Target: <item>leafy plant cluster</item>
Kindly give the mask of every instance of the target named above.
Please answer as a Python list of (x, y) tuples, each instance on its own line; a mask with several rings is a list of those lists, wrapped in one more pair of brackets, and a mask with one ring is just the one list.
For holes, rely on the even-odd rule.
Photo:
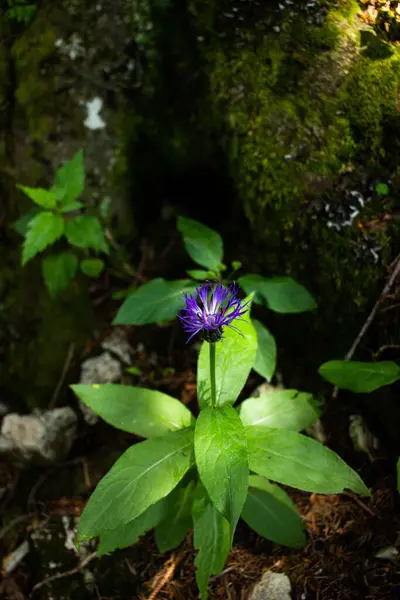
[[(241, 266), (240, 261), (232, 261), (230, 276), (223, 278), (228, 268), (223, 262), (223, 241), (219, 233), (194, 220), (179, 216), (177, 222), (177, 227), (183, 237), (185, 249), (189, 255), (203, 269), (194, 269), (186, 271), (190, 278), (168, 281), (162, 278), (156, 278), (132, 291), (121, 306), (114, 320), (114, 325), (143, 325), (169, 321), (176, 318), (177, 312), (183, 305), (183, 293), (195, 293), (195, 281), (231, 279)], [(299, 313), (316, 309), (316, 301), (305, 288), (289, 277), (274, 277), (266, 278), (259, 275), (249, 274), (237, 278), (237, 283), (247, 295), (255, 291), (254, 301), (278, 313)], [(258, 344), (253, 366), (254, 370), (270, 382), (275, 371), (277, 350), (274, 337), (260, 321), (252, 318), (252, 323), (256, 331)]]
[[(357, 361), (341, 361), (333, 360), (325, 363), (320, 367), (319, 372), (325, 379), (337, 387), (357, 393), (370, 393), (386, 385), (390, 385), (396, 381), (400, 380), (400, 366), (392, 361), (380, 361), (373, 363)], [(397, 463), (397, 487), (400, 494), (400, 457)]]
[[(104, 268), (104, 261), (96, 255), (100, 253), (108, 254), (109, 250), (103, 226), (98, 215), (85, 214), (85, 205), (80, 199), (85, 187), (85, 177), (83, 151), (79, 150), (72, 159), (67, 161), (58, 169), (53, 186), (49, 189), (30, 187), (17, 185), (35, 204), (31, 210), (15, 223), (15, 229), (24, 236), (22, 256), (22, 266), (26, 265), (31, 259), (63, 238), (68, 242), (69, 250), (47, 253), (42, 260), (42, 273), (49, 293), (53, 296), (67, 288), (79, 270), (89, 277), (98, 277)], [(100, 213), (103, 217), (106, 207), (100, 205)]]
[(7, 0), (7, 7), (5, 13), (8, 20), (27, 25), (32, 21), (37, 11), (38, 6), (35, 2), (31, 2), (28, 0)]
[[(197, 366), (197, 393), (200, 410), (197, 420), (187, 407), (177, 399), (155, 390), (119, 385), (75, 385), (71, 387), (79, 398), (112, 426), (148, 439), (133, 445), (119, 458), (94, 491), (80, 519), (78, 537), (80, 541), (99, 536), (98, 554), (102, 554), (134, 544), (141, 535), (154, 528), (157, 545), (161, 553), (175, 548), (192, 528), (196, 559), (196, 580), (203, 600), (208, 597), (209, 577), (221, 572), (232, 544), (235, 529), (240, 518), (260, 535), (277, 543), (297, 548), (306, 543), (302, 520), (288, 494), (277, 483), (309, 492), (326, 494), (339, 493), (347, 488), (361, 494), (369, 493), (359, 476), (333, 451), (299, 432), (313, 423), (319, 416), (319, 408), (310, 394), (293, 390), (269, 391), (256, 398), (248, 398), (238, 406), (234, 406), (253, 366), (257, 351), (257, 333), (248, 313), (235, 323), (236, 331), (227, 328), (221, 341), (215, 343), (215, 406), (211, 401), (212, 364), (210, 360), (211, 344), (202, 343)], [(253, 293), (245, 300), (252, 301)]]

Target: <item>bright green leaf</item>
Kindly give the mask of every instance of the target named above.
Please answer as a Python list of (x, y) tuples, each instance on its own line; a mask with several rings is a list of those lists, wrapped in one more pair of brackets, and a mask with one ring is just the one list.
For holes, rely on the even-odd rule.
[(248, 495), (241, 516), (248, 526), (261, 536), (276, 543), (295, 548), (303, 547), (306, 542), (302, 520), (289, 496), (278, 486), (271, 483), (263, 477), (252, 475), (249, 479), (249, 486)]
[(298, 431), (305, 429), (315, 422), (319, 417), (320, 412), (311, 394), (286, 389), (284, 390), (272, 390), (264, 393), (259, 397), (250, 398), (241, 403), (239, 410), (239, 414), (242, 421), (245, 426), (252, 426), (293, 430)]
[(257, 351), (253, 367), (256, 372), (268, 381), (271, 380), (276, 368), (277, 350), (275, 340), (273, 336), (261, 322), (255, 319), (251, 319), (257, 335)]
[(142, 325), (172, 320), (175, 318), (178, 312), (185, 304), (183, 292), (191, 293), (195, 291), (193, 284), (190, 280), (165, 281), (163, 278), (156, 278), (138, 288), (131, 293), (120, 308), (113, 322), (114, 325), (128, 324), (131, 325)]
[(154, 437), (163, 435), (167, 432), (188, 427), (194, 424), (194, 416), (184, 404), (172, 397), (159, 391), (138, 387), (115, 384), (77, 384), (70, 387), (80, 400), (108, 423), (117, 428), (144, 437)]
[(47, 190), (42, 188), (33, 188), (21, 185), (16, 186), (21, 190), (31, 199), (39, 206), (46, 209), (51, 209), (55, 208), (56, 204), (56, 196), (51, 190)]
[(187, 429), (167, 433), (162, 437), (138, 443), (129, 448), (117, 461), (108, 473), (100, 482), (90, 498), (80, 519), (78, 533), (78, 537), (80, 541), (91, 538), (109, 529), (115, 529), (135, 519), (153, 504), (159, 501), (172, 491), (194, 463), (193, 442), (193, 429)]
[(196, 423), (194, 443), (196, 463), (200, 478), (211, 500), (216, 508), (230, 523), (232, 538), (247, 495), (249, 471), (248, 466), (246, 436), (245, 430), (238, 414), (231, 406), (223, 406), (218, 408), (206, 407), (201, 411)]
[[(249, 316), (250, 308), (249, 303), (247, 313), (232, 323), (242, 334), (227, 327), (224, 328), (223, 339), (215, 344), (216, 354), (216, 387), (217, 405), (231, 404), (235, 402), (246, 382), (254, 363), (257, 347), (257, 340), (256, 333)], [(208, 342), (203, 342), (199, 356), (197, 374), (197, 384), (199, 403), (201, 407), (211, 404), (209, 358), (210, 347)], [(248, 297), (245, 301), (252, 300)]]
[(194, 279), (197, 280), (201, 281), (209, 279), (214, 279), (216, 278), (216, 274), (210, 271), (200, 270), (189, 270), (188, 269), (187, 274)]
[(195, 559), (196, 573), (196, 580), (201, 596), (201, 600), (207, 600), (208, 596), (208, 583), (210, 576), (218, 574), (222, 571), (230, 549), (230, 529), (228, 521), (217, 511), (208, 497), (204, 488), (199, 485), (193, 507), (194, 547), (198, 551)]
[(25, 237), (30, 223), (36, 215), (43, 211), (37, 206), (33, 206), (28, 212), (16, 221), (14, 222), (12, 226), (15, 231), (24, 237)]
[(131, 366), (132, 367), (128, 367), (124, 370), (130, 374), (137, 376), (140, 376), (142, 373), (141, 369), (137, 368), (139, 367)]
[(232, 261), (231, 265), (234, 271), (236, 271), (240, 269), (242, 265), (243, 264), (239, 261)]
[(218, 271), (223, 258), (223, 242), (221, 237), (217, 232), (194, 220), (179, 216), (177, 222), (177, 228), (182, 233), (186, 250), (190, 256), (195, 262), (208, 269), (214, 270)]
[(251, 426), (246, 428), (250, 469), (256, 473), (274, 481), (305, 491), (327, 494), (341, 493), (346, 488), (360, 494), (369, 494), (368, 490), (358, 474), (349, 467), (337, 454), (313, 439), (293, 431), (278, 429), (272, 429), (268, 430), (263, 427)]
[(42, 271), (45, 282), (50, 295), (55, 296), (69, 286), (76, 273), (78, 265), (78, 259), (72, 252), (64, 252), (57, 254), (51, 254), (43, 259), (42, 264)]
[(61, 193), (59, 195), (63, 205), (66, 206), (79, 197), (83, 192), (85, 184), (85, 176), (83, 151), (79, 150), (73, 157), (73, 158), (65, 162), (64, 165), (59, 168), (56, 175), (54, 188), (58, 189)]
[(139, 539), (143, 535), (155, 527), (165, 516), (165, 504), (167, 496), (149, 507), (139, 516), (135, 519), (115, 529), (107, 530), (100, 534), (100, 540), (97, 549), (97, 553), (99, 556), (112, 551), (134, 545)]
[(188, 532), (192, 527), (192, 509), (196, 482), (192, 481), (185, 487), (178, 486), (165, 500), (166, 507), (164, 519), (156, 526), (155, 533), (155, 539), (158, 550), (162, 553), (175, 549), (183, 540)]
[(97, 278), (100, 275), (104, 268), (104, 261), (98, 258), (89, 258), (87, 259), (83, 259), (80, 264), (81, 271), (86, 275), (93, 278)]
[(65, 229), (65, 234), (70, 244), (79, 248), (91, 249), (108, 254), (109, 248), (105, 239), (104, 232), (100, 222), (97, 217), (88, 215), (79, 215), (70, 221), (66, 222)]
[(30, 221), (23, 245), (22, 264), (23, 266), (36, 255), (52, 244), (61, 237), (64, 231), (64, 223), (63, 219), (60, 215), (45, 211), (39, 213)]
[(66, 213), (76, 211), (81, 209), (85, 205), (81, 202), (77, 201), (71, 201), (68, 203), (61, 207), (60, 212), (62, 213)]
[(339, 360), (339, 361), (332, 360), (325, 363), (319, 368), (319, 374), (332, 384), (340, 388), (349, 390), (356, 393), (369, 393), (385, 385), (389, 385), (400, 379), (400, 367), (395, 363), (391, 361), (383, 361), (374, 363), (368, 362), (346, 361)]
[(289, 277), (281, 277), (265, 278), (258, 275), (249, 275), (239, 278), (238, 282), (247, 294), (254, 291), (262, 297), (267, 307), (276, 312), (281, 313), (298, 313), (313, 310), (317, 307), (315, 300), (305, 288)]
[(385, 196), (389, 194), (389, 188), (387, 184), (380, 182), (376, 184), (376, 191), (378, 194), (383, 195)]

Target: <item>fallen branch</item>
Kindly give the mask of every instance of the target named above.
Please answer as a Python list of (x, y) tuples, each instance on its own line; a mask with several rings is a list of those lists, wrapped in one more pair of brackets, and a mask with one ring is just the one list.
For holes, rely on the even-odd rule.
[(30, 594), (29, 598), (32, 598), (35, 592), (44, 586), (56, 580), (71, 576), (78, 573), (83, 569), (93, 560), (98, 556), (96, 551), (89, 555), (76, 567), (72, 569), (49, 577), (38, 583), (34, 585)]

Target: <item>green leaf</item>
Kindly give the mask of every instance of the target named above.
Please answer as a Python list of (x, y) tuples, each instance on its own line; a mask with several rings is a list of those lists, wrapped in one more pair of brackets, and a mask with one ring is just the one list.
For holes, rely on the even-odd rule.
[(56, 196), (51, 190), (47, 190), (42, 188), (34, 188), (21, 185), (16, 186), (21, 190), (32, 200), (39, 206), (46, 209), (51, 209), (55, 208), (56, 204)]
[(257, 475), (252, 475), (249, 479), (249, 486), (248, 495), (241, 516), (248, 526), (261, 536), (276, 543), (295, 548), (302, 548), (306, 542), (302, 520), (289, 496), (280, 487)]
[(354, 471), (335, 453), (315, 440), (293, 431), (278, 429), (267, 429), (263, 427), (251, 426), (246, 428), (250, 469), (256, 473), (274, 481), (305, 491), (327, 494), (341, 493), (346, 488), (360, 494), (369, 494), (368, 490), (358, 474)]
[(195, 488), (195, 482), (191, 481), (186, 487), (177, 487), (165, 500), (166, 508), (163, 520), (157, 524), (155, 531), (155, 539), (158, 550), (162, 553), (175, 549), (181, 543), (192, 526), (192, 510)]
[(82, 149), (73, 156), (73, 158), (65, 162), (63, 166), (57, 170), (54, 187), (63, 193), (59, 193), (59, 198), (64, 206), (68, 206), (73, 201), (77, 199), (83, 192), (85, 184), (84, 159)]
[(284, 429), (296, 431), (300, 431), (308, 427), (316, 421), (319, 417), (320, 412), (311, 394), (306, 393), (295, 390), (271, 390), (256, 398), (250, 398), (241, 403), (239, 410), (239, 414), (242, 421), (245, 426), (255, 426), (259, 427)]
[(257, 337), (257, 351), (253, 367), (256, 372), (270, 382), (271, 380), (276, 368), (276, 362), (277, 350), (275, 340), (273, 336), (261, 322), (255, 319), (252, 319), (252, 323), (256, 331)]
[(78, 259), (72, 252), (64, 252), (57, 254), (51, 254), (43, 259), (42, 264), (42, 271), (45, 282), (50, 295), (55, 296), (69, 286), (76, 273), (78, 265)]
[(376, 191), (378, 194), (383, 195), (385, 196), (389, 194), (389, 188), (387, 184), (380, 182), (376, 184)]
[(239, 283), (243, 288), (247, 294), (254, 291), (262, 297), (267, 307), (276, 312), (281, 313), (298, 313), (313, 310), (317, 307), (315, 300), (305, 288), (289, 277), (283, 277), (265, 278), (258, 275), (248, 275), (238, 279)]
[(121, 306), (113, 322), (114, 325), (128, 324), (129, 325), (142, 325), (173, 320), (185, 303), (183, 293), (193, 293), (195, 289), (192, 282), (188, 280), (166, 281), (162, 278), (156, 278), (138, 288), (131, 293)]
[(79, 248), (91, 249), (108, 254), (109, 248), (107, 244), (101, 224), (97, 217), (88, 215), (78, 215), (73, 220), (66, 222), (65, 229), (65, 234), (70, 244)]
[(30, 221), (23, 245), (22, 264), (23, 266), (36, 255), (52, 244), (61, 237), (64, 231), (64, 223), (63, 219), (60, 215), (45, 211), (39, 213)]
[[(235, 402), (246, 382), (254, 363), (257, 347), (257, 339), (255, 330), (250, 319), (250, 303), (248, 310), (242, 318), (236, 320), (232, 323), (241, 333), (225, 327), (222, 340), (216, 343), (216, 363), (215, 367), (216, 375), (216, 389), (217, 405), (231, 404)], [(203, 342), (199, 356), (197, 374), (197, 388), (200, 408), (211, 404), (209, 359), (210, 346), (208, 342)], [(245, 301), (252, 301), (249, 297)]]
[(216, 510), (203, 487), (199, 485), (193, 507), (194, 541), (194, 547), (198, 551), (195, 559), (196, 573), (196, 579), (202, 600), (207, 600), (208, 596), (208, 583), (210, 576), (218, 574), (222, 571), (230, 549), (230, 529), (229, 524), (223, 516)]
[(36, 215), (43, 211), (37, 206), (33, 206), (28, 212), (16, 221), (14, 222), (12, 226), (15, 231), (24, 237), (25, 237), (30, 223)]
[(211, 500), (216, 508), (230, 523), (232, 538), (247, 495), (249, 471), (248, 467), (246, 433), (240, 418), (235, 410), (230, 406), (223, 406), (218, 408), (206, 407), (201, 411), (196, 423), (194, 443), (196, 463), (200, 478)]
[(70, 202), (61, 207), (60, 212), (62, 213), (66, 213), (75, 211), (79, 210), (84, 207), (84, 203), (77, 201), (70, 201)]
[(165, 503), (168, 497), (167, 496), (149, 507), (139, 516), (135, 519), (117, 528), (100, 533), (100, 540), (97, 549), (97, 554), (100, 556), (106, 553), (133, 545), (138, 541), (140, 537), (155, 527), (165, 517)]
[(138, 387), (115, 384), (77, 384), (70, 387), (80, 400), (108, 423), (117, 428), (144, 437), (154, 437), (161, 436), (170, 431), (181, 429), (194, 425), (194, 417), (184, 404), (172, 397), (159, 391)]
[(193, 260), (200, 265), (208, 269), (218, 271), (223, 257), (223, 242), (221, 237), (217, 232), (194, 220), (179, 216), (177, 222), (177, 227), (183, 236), (185, 248), (188, 253)]
[(214, 272), (202, 270), (189, 270), (188, 269), (187, 274), (194, 279), (197, 280), (201, 281), (209, 279), (214, 279), (216, 278), (216, 274)]
[(162, 437), (138, 443), (128, 449), (117, 461), (108, 473), (100, 482), (89, 500), (79, 522), (78, 537), (80, 541), (91, 538), (109, 529), (115, 529), (137, 518), (150, 506), (163, 498), (172, 491), (194, 463), (193, 444), (193, 429), (186, 429), (167, 433)]
[(395, 363), (391, 361), (384, 361), (373, 363), (368, 362), (346, 361), (339, 360), (339, 361), (332, 360), (325, 363), (319, 368), (319, 374), (332, 384), (340, 388), (349, 390), (356, 393), (369, 393), (385, 385), (389, 385), (400, 379), (400, 367)]
[(112, 201), (110, 197), (106, 195), (101, 201), (99, 205), (99, 212), (102, 219), (105, 220), (110, 216), (111, 209), (111, 205)]
[(96, 258), (89, 258), (87, 259), (83, 259), (80, 264), (81, 271), (86, 275), (93, 278), (97, 278), (103, 270), (105, 265), (103, 260)]
[(231, 265), (234, 271), (236, 271), (240, 269), (242, 265), (243, 264), (239, 261), (232, 261)]

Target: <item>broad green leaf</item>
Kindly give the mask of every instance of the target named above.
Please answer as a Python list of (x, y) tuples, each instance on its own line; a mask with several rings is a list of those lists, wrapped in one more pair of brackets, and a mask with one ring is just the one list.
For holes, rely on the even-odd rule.
[(153, 504), (157, 502), (169, 494), (175, 487), (194, 463), (193, 442), (193, 429), (187, 429), (168, 433), (162, 437), (141, 442), (130, 447), (116, 462), (109, 472), (100, 482), (91, 497), (80, 519), (78, 533), (78, 540), (89, 539), (109, 529), (115, 529), (135, 519)]
[(257, 337), (257, 351), (253, 367), (256, 372), (268, 381), (270, 381), (276, 369), (276, 360), (277, 350), (275, 340), (271, 333), (268, 330), (261, 322), (255, 319), (252, 319), (252, 323), (256, 331)]
[(66, 206), (79, 197), (83, 192), (85, 184), (84, 159), (82, 149), (73, 156), (73, 158), (65, 162), (64, 165), (59, 168), (56, 175), (54, 188), (64, 191), (63, 192), (60, 199), (65, 207)]
[(57, 254), (51, 254), (43, 259), (42, 264), (42, 271), (45, 282), (50, 295), (55, 296), (69, 286), (76, 273), (78, 265), (78, 259), (72, 252), (64, 252)]
[(315, 300), (305, 288), (289, 277), (281, 277), (265, 278), (258, 275), (249, 275), (239, 278), (238, 282), (248, 295), (252, 290), (262, 297), (267, 307), (276, 312), (283, 313), (298, 313), (313, 310), (317, 307)]
[(30, 222), (23, 245), (22, 262), (23, 266), (36, 255), (52, 244), (64, 234), (64, 222), (62, 216), (48, 211), (38, 213)]
[(51, 209), (55, 208), (56, 204), (56, 196), (51, 190), (47, 190), (42, 188), (34, 188), (21, 185), (16, 186), (21, 190), (32, 200), (39, 206), (46, 209)]
[(208, 583), (210, 576), (218, 574), (222, 571), (230, 549), (230, 529), (228, 521), (216, 510), (203, 487), (199, 485), (193, 507), (194, 541), (194, 548), (198, 551), (195, 559), (196, 573), (196, 579), (202, 600), (207, 600), (208, 596)]
[(172, 550), (178, 546), (183, 540), (188, 532), (192, 527), (192, 511), (195, 487), (195, 482), (191, 481), (186, 487), (182, 487), (178, 486), (165, 500), (165, 514), (163, 520), (156, 525), (155, 532), (155, 539), (158, 550), (162, 553)]
[(230, 523), (232, 538), (247, 495), (249, 473), (245, 430), (238, 414), (231, 406), (224, 406), (216, 408), (206, 407), (200, 413), (196, 423), (194, 443), (196, 463), (200, 478), (211, 500), (216, 508)]
[(25, 237), (30, 223), (36, 215), (43, 211), (37, 206), (33, 206), (28, 212), (16, 221), (14, 222), (12, 226), (15, 231), (24, 237)]
[(138, 387), (115, 384), (77, 384), (70, 387), (80, 400), (108, 423), (117, 428), (144, 437), (154, 437), (161, 436), (170, 431), (186, 428), (194, 424), (194, 417), (184, 404), (172, 397), (159, 391)]
[(378, 194), (383, 195), (385, 196), (389, 194), (389, 188), (387, 184), (380, 182), (376, 184), (376, 191)]
[(351, 361), (334, 360), (324, 363), (319, 369), (319, 374), (332, 384), (340, 388), (349, 390), (356, 393), (369, 393), (385, 385), (389, 385), (400, 379), (400, 366), (391, 361), (383, 361), (374, 363)]
[(284, 390), (273, 390), (263, 393), (260, 397), (254, 398), (250, 398), (241, 403), (239, 410), (239, 414), (242, 421), (245, 426), (252, 426), (300, 431), (307, 428), (316, 421), (319, 417), (320, 412), (311, 394), (286, 389)]
[(105, 239), (104, 232), (100, 222), (97, 217), (88, 215), (79, 215), (70, 221), (66, 222), (65, 229), (65, 234), (70, 244), (79, 248), (91, 249), (108, 254), (109, 248)]
[(256, 473), (274, 481), (305, 491), (327, 494), (341, 493), (346, 488), (360, 494), (369, 494), (368, 490), (358, 474), (354, 471), (335, 453), (315, 440), (293, 431), (278, 429), (272, 429), (268, 430), (263, 427), (251, 426), (246, 428), (250, 469)]
[(81, 209), (85, 205), (81, 202), (77, 201), (70, 201), (70, 202), (61, 207), (60, 211), (62, 212), (60, 213), (66, 213), (76, 211)]
[(89, 258), (87, 259), (83, 259), (80, 264), (81, 271), (86, 275), (93, 278), (97, 278), (103, 270), (105, 265), (103, 260), (96, 258)]
[(400, 494), (400, 459), (399, 457), (397, 464), (397, 489)]
[[(251, 297), (246, 297), (245, 302), (249, 301), (248, 310), (241, 318), (233, 321), (233, 326), (241, 332), (239, 333), (227, 327), (224, 328), (222, 341), (216, 342), (216, 363), (215, 368), (217, 405), (231, 404), (235, 402), (246, 382), (249, 374), (253, 366), (257, 348), (257, 336), (250, 319)], [(208, 342), (203, 342), (198, 360), (197, 375), (197, 386), (200, 408), (211, 404), (209, 351), (210, 347)]]
[(203, 281), (209, 279), (214, 279), (216, 278), (216, 274), (210, 271), (200, 270), (188, 270), (187, 273), (189, 276), (196, 280)]
[(164, 518), (167, 497), (162, 499), (151, 506), (135, 519), (115, 529), (105, 531), (100, 534), (100, 540), (97, 549), (97, 554), (101, 556), (106, 553), (133, 545), (139, 540), (139, 538), (152, 529)]
[(185, 304), (183, 293), (193, 293), (195, 289), (192, 282), (188, 280), (166, 281), (162, 278), (156, 278), (136, 289), (129, 295), (120, 308), (113, 322), (114, 325), (126, 324), (133, 325), (142, 325), (166, 321), (169, 321), (175, 318), (178, 312)]
[(263, 537), (276, 543), (295, 548), (299, 548), (305, 545), (306, 539), (301, 518), (290, 498), (283, 489), (262, 477), (252, 474), (249, 479), (249, 488), (247, 498), (241, 516), (247, 525)]
[(179, 216), (177, 222), (177, 227), (183, 236), (184, 243), (186, 250), (190, 256), (195, 262), (208, 269), (214, 270), (218, 270), (222, 261), (223, 253), (223, 242), (221, 237), (217, 232), (194, 220)]

